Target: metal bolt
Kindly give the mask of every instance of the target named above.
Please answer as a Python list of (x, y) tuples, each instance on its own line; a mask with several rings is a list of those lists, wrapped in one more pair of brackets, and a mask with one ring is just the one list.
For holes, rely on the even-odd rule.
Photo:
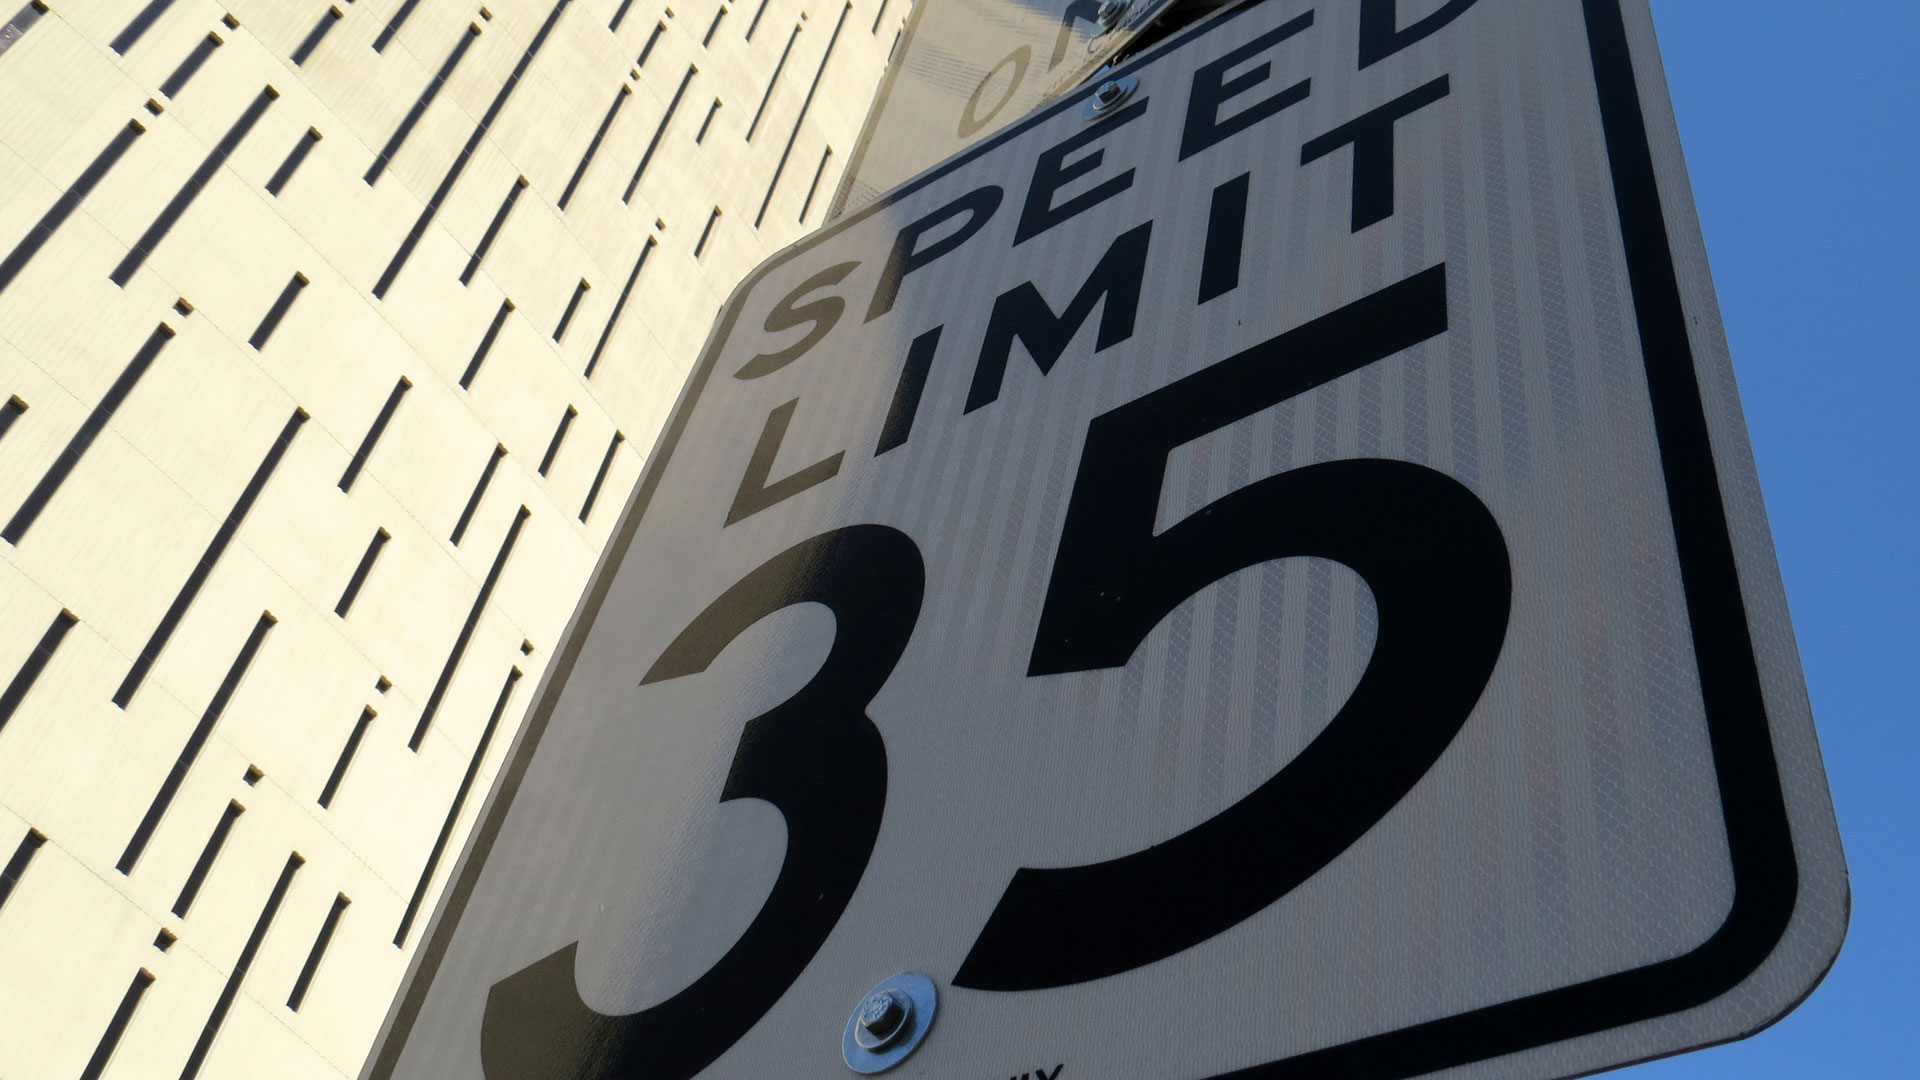
[(1129, 98), (1139, 86), (1137, 78), (1129, 76), (1103, 82), (1096, 88), (1088, 101), (1083, 114), (1085, 119), (1090, 121), (1099, 119), (1114, 112), (1120, 104)]
[(1096, 12), (1096, 23), (1102, 28), (1102, 32), (1108, 32), (1116, 28), (1126, 15), (1131, 5), (1129, 0), (1103, 0)]
[(858, 1012), (855, 1039), (865, 1050), (874, 1051), (883, 1049), (896, 1039), (905, 1031), (913, 1010), (912, 999), (906, 994), (896, 989), (882, 989), (870, 994), (862, 1003)]
[(938, 1008), (937, 992), (932, 980), (921, 974), (905, 973), (882, 982), (863, 997), (848, 1020), (842, 1036), (842, 1055), (848, 1067), (857, 1073), (870, 1075), (886, 1071), (913, 1053), (926, 1037)]

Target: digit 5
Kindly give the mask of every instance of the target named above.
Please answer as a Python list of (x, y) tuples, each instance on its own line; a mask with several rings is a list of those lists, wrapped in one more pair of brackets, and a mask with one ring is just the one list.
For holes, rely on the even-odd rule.
[(1109, 861), (1073, 867), (1017, 870), (959, 970), (954, 984), (997, 991), (1056, 987), (1112, 975), (1169, 957), (1221, 933), (1281, 898), (1365, 834), (1421, 778), (1450, 743), (1484, 690), (1506, 635), (1512, 577), (1504, 539), (1490, 512), (1466, 487), (1434, 470), (1398, 460), (1348, 460), (1318, 464), (1267, 478), (1227, 495), (1156, 536), (1152, 532), (1169, 451), (1184, 443), (1439, 334), (1446, 329), (1445, 267), (1441, 264), (1098, 417), (1090, 425), (1028, 671), (1034, 676), (1123, 666), (1156, 624), (1184, 599), (1233, 572), (1273, 559), (1315, 555), (1344, 563), (1366, 580), (1380, 613), (1377, 644), (1356, 688), (1321, 734), (1277, 774), (1217, 816), (1162, 844)]

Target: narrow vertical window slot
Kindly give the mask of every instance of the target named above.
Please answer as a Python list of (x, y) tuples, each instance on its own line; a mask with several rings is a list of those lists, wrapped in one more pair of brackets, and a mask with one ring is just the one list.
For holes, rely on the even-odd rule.
[(0, 908), (4, 908), (6, 902), (26, 871), (33, 858), (46, 841), (45, 835), (33, 828), (29, 828), (19, 843), (0, 875)]
[(238, 819), (245, 810), (245, 806), (231, 799), (209, 837), (171, 909), (176, 917), (185, 917)]
[(80, 1075), (80, 1080), (99, 1080), (108, 1065), (146, 990), (156, 980), (153, 973), (143, 968), (137, 971), (94, 1051)]
[(349, 492), (398, 408), (403, 397), (413, 385), (408, 377), (400, 376), (339, 480), (338, 487), (343, 492)]
[(651, 235), (647, 240), (617, 300), (583, 373), (583, 377), (591, 378), (605, 350), (621, 314), (633, 291), (642, 270), (657, 241)]
[(579, 519), (583, 524), (587, 521), (606, 479), (619, 447), (624, 442), (624, 434), (616, 430), (611, 439), (601, 461), (579, 513)]
[(23, 37), (47, 10), (47, 6), (44, 0), (29, 0), (4, 26), (0, 26), (0, 54), (4, 54), (12, 45)]
[(796, 23), (770, 77), (762, 98), (751, 120), (745, 136), (745, 141), (751, 142), (768, 105), (785, 65), (791, 54), (792, 49), (802, 28), (802, 24)]
[(816, 171), (809, 186), (797, 220), (804, 225), (807, 218), (824, 173), (833, 153), (832, 146), (826, 146), (817, 166)]
[[(304, 410), (296, 408), (211, 541), (114, 694), (113, 701), (117, 707), (126, 708), (219, 560), (277, 467), (308, 415)], [(272, 615), (263, 615), (264, 624), (271, 625)]]
[(625, 18), (634, 0), (621, 0), (608, 26), (609, 32), (617, 32)]
[(728, 7), (723, 3), (716, 13), (702, 40), (701, 45), (703, 49), (709, 47), (714, 37), (728, 13)]
[(187, 741), (116, 864), (116, 869), (125, 876), (130, 874), (202, 749), (268, 634), (277, 621), (270, 612), (263, 612)]
[(647, 62), (658, 41), (667, 29), (666, 22), (657, 22), (637, 59), (636, 67), (643, 69)]
[(418, 6), (419, 0), (405, 0), (377, 37), (372, 47), (374, 53), (382, 53)]
[(0, 533), (0, 539), (17, 546), (143, 376), (176, 332), (166, 324), (161, 322), (151, 333), (44, 474)]
[(291, 62), (297, 67), (302, 66), (310, 57), (337, 22), (344, 17), (343, 11), (335, 5), (325, 12), (290, 56)]
[[(529, 181), (523, 176), (519, 176), (510, 188), (499, 209), (493, 217), (465, 267), (460, 278), (462, 286), (469, 285), (506, 221), (522, 191), (528, 187)], [(502, 310), (511, 310), (510, 303)]]
[(140, 39), (160, 16), (165, 13), (172, 4), (174, 0), (151, 0), (112, 41), (109, 46), (114, 53), (124, 56), (129, 49)]
[(693, 254), (696, 259), (701, 257), (715, 227), (723, 211), (716, 205), (711, 212), (693, 250)]
[(500, 462), (507, 454), (506, 447), (496, 444), (462, 512), (450, 537), (450, 542), (457, 546), (461, 541), (482, 500)]
[(390, 534), (383, 528), (378, 528), (353, 573), (334, 610), (338, 617), (345, 618), (352, 606), (384, 545), (390, 540)]
[(710, 106), (699, 128), (694, 140), (697, 145), (703, 143), (717, 114), (721, 110), (722, 102), (716, 97)]
[(619, 89), (566, 186), (557, 205), (560, 210), (565, 210), (618, 113), (631, 95), (632, 87), (623, 84)]
[(210, 33), (201, 40), (182, 62), (163, 82), (159, 90), (160, 94), (170, 99), (178, 94), (224, 41), (217, 33)]
[(531, 512), (523, 504), (518, 510), (463, 625), (409, 740), (408, 749), (417, 752), (441, 703), (501, 574)]
[(37, 680), (67, 634), (78, 621), (77, 616), (63, 608), (56, 616), (5, 690), (0, 696), (0, 731), (4, 729)]
[(422, 90), (410, 110), (391, 134), (362, 178), (368, 186), (374, 185), (393, 158), (399, 151), (428, 108), (436, 98), (481, 32), (479, 25), (470, 23), (429, 83)]
[(877, 32), (883, 20), (889, 5), (890, 0), (882, 0), (877, 11), (870, 30), (870, 34), (877, 36)]
[(629, 203), (638, 185), (666, 132), (693, 77), (697, 74), (697, 67), (690, 65), (677, 88), (638, 165), (622, 198), (622, 203)]
[(303, 289), (309, 284), (309, 279), (302, 273), (296, 272), (288, 282), (250, 338), (249, 345), (257, 351), (262, 350)]
[(458, 383), (461, 389), (468, 389), (494, 344), (509, 314), (514, 310), (515, 306), (510, 299), (503, 299), (501, 304)]
[(315, 941), (287, 1000), (287, 1008), (291, 1011), (298, 1011), (341, 918), (351, 901), (343, 892), (336, 897), (320, 928)]
[(852, 6), (850, 0), (843, 7), (813, 80), (810, 85), (773, 175), (754, 222), (755, 229), (760, 227), (809, 111)]
[(572, 321), (584, 296), (592, 286), (584, 277), (577, 284), (559, 322), (552, 335), (553, 342), (560, 343)]
[(12, 395), (0, 408), (0, 438), (4, 437), (14, 423), (29, 407), (27, 403), (17, 395)]
[(571, 0), (556, 0), (545, 20), (523, 52), (447, 171), (376, 282), (372, 292), (375, 299), (383, 299), (432, 223), (440, 207), (454, 187), (527, 71), (538, 55)]
[(269, 931), (295, 875), (306, 860), (296, 852), (290, 855), (212, 1009), (190, 1054), (179, 1080), (195, 1080), (216, 1038), (266, 935)]
[(459, 816), (515, 687), (522, 675), (519, 667), (512, 667), (506, 679), (456, 792), (447, 815), (396, 931), (394, 943), (397, 948), (403, 946), (440, 861), (444, 854)]
[(323, 809), (329, 808), (372, 722), (378, 714), (372, 707), (365, 707), (356, 722), (317, 800), (317, 804)]
[(259, 119), (278, 97), (278, 92), (270, 85), (264, 88), (212, 149), (108, 277), (117, 285), (124, 287), (133, 274), (140, 268), (252, 129)]
[(537, 469), (539, 476), (547, 476), (552, 465), (563, 443), (571, 424), (578, 414), (575, 407), (568, 405), (559, 421), (553, 436)]
[(299, 139), (267, 183), (266, 189), (269, 194), (277, 197), (299, 168), (313, 148), (324, 137), (317, 129), (309, 128), (307, 132)]
[(769, 0), (761, 0), (744, 34), (744, 40), (750, 42), (767, 9)]

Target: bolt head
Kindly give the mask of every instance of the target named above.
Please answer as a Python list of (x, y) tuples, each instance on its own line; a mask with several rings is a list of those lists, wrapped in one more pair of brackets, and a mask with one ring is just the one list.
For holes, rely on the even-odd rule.
[(862, 1003), (860, 1021), (862, 1026), (880, 1035), (896, 1027), (904, 1012), (900, 1005), (894, 998), (893, 992), (880, 992), (870, 996)]
[(1130, 6), (1129, 0), (1103, 0), (1096, 12), (1096, 22), (1102, 27), (1110, 30), (1119, 23)]
[(853, 1009), (841, 1036), (842, 1057), (853, 1073), (869, 1075), (885, 1072), (912, 1054), (926, 1037), (938, 1008), (936, 989), (931, 979), (923, 975), (907, 972), (886, 980), (868, 991)]
[(904, 992), (894, 989), (883, 989), (876, 991), (863, 1000), (856, 1015), (856, 1041), (869, 1050), (883, 1049), (905, 1030), (913, 1008), (912, 999)]
[(1091, 121), (1098, 120), (1114, 113), (1137, 89), (1138, 80), (1130, 76), (1102, 81), (1088, 98), (1083, 114), (1085, 119)]

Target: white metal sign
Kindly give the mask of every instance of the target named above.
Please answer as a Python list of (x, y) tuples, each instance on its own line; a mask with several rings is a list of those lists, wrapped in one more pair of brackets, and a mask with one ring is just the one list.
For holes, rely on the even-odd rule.
[(865, 205), (887, 190), (1019, 120), (1047, 100), (1065, 93), (1103, 65), (1168, 7), (1172, 0), (916, 0), (833, 202), (830, 219)]
[(768, 262), (731, 298), (507, 763), (366, 1074), (370, 1079), (553, 1080), (850, 1076), (848, 1064), (943, 1080), (1571, 1076), (1758, 1031), (1811, 991), (1845, 934), (1847, 884), (1813, 728), (1645, 5), (1641, 0), (1453, 0), (1443, 3), (1265, 1), (1195, 27), (1123, 69), (1138, 89), (1089, 121), (1086, 93), (1061, 101)]

